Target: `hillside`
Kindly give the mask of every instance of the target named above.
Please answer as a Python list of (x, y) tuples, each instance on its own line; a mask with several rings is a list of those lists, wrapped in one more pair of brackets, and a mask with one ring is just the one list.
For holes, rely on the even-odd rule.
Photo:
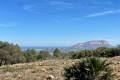
[(72, 46), (73, 49), (78, 49), (83, 50), (87, 49), (88, 50), (95, 49), (101, 47), (111, 47), (111, 46), (108, 41), (102, 40), (91, 40), (93, 41), (88, 41), (83, 43), (79, 43), (75, 45)]
[[(0, 67), (0, 80), (50, 80), (49, 78), (54, 78), (52, 79), (51, 80), (64, 80), (63, 77), (64, 70), (63, 72), (64, 67), (70, 66), (71, 65), (78, 61), (79, 60), (47, 60), (45, 61), (35, 62), (31, 63), (17, 64), (16, 65), (4, 66)], [(110, 66), (113, 68), (114, 72), (112, 72), (116, 75), (116, 79), (119, 80), (120, 78), (120, 57), (113, 57), (115, 58), (111, 58), (107, 60), (112, 61), (113, 64)]]

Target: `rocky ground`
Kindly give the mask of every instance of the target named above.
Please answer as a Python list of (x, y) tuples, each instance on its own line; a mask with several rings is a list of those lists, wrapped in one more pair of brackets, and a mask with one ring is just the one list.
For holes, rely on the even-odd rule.
[[(47, 60), (45, 61), (41, 61), (32, 63), (16, 64), (17, 65), (1, 66), (0, 69), (0, 80), (64, 80), (63, 75), (64, 71), (64, 67), (70, 66), (71, 65), (79, 61), (77, 60)], [(113, 72), (116, 76), (116, 80), (120, 80), (120, 57), (115, 57), (113, 58), (107, 59), (113, 63), (111, 66), (112, 67), (114, 71)]]

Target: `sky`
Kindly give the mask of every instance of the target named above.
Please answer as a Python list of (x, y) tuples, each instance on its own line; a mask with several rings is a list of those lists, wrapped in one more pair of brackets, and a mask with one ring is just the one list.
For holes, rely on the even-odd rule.
[(75, 44), (81, 42), (83, 42), (91, 40), (106, 40), (110, 42), (110, 43), (114, 45), (116, 44), (120, 44), (120, 0), (0, 0), (0, 40), (3, 41), (7, 41), (13, 43), (18, 44), (21, 46), (67, 46)]

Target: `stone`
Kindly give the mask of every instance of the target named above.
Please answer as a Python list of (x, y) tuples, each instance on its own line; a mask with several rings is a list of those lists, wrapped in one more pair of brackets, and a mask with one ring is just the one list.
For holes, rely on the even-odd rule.
[(54, 80), (56, 78), (52, 75), (49, 75), (47, 78), (47, 80)]

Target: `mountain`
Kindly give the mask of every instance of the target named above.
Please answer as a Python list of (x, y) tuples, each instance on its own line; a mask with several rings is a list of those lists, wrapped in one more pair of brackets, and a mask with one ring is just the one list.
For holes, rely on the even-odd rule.
[(111, 46), (108, 41), (102, 40), (91, 40), (93, 41), (88, 41), (83, 43), (79, 43), (75, 45), (74, 45), (70, 48), (82, 50), (88, 49), (87, 50), (95, 49), (101, 47), (111, 47)]

